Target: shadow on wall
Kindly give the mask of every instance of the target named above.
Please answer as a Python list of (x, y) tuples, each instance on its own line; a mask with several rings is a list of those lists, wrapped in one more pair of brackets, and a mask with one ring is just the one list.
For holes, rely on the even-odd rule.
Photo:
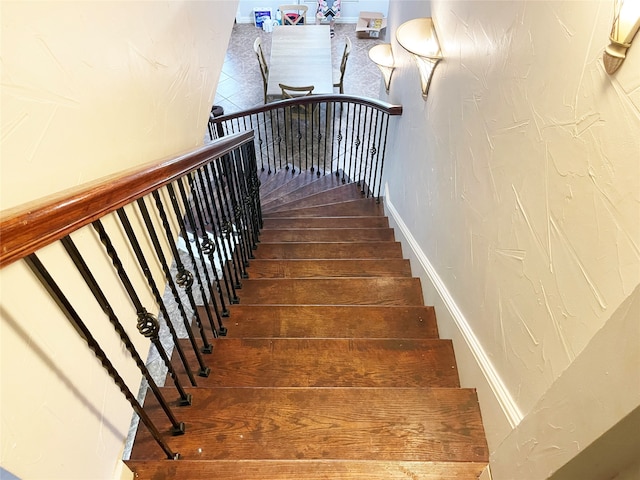
[[(0, 305), (0, 318), (3, 318), (6, 323), (17, 335), (24, 343), (24, 348), (30, 349), (65, 386), (72, 392), (75, 397), (79, 399), (96, 418), (100, 420), (107, 429), (117, 438), (123, 437), (124, 433), (109, 421), (99, 409), (74, 385), (72, 381), (39, 346), (31, 339), (29, 335), (11, 315)], [(17, 478), (7, 472), (9, 476), (5, 477), (5, 471), (0, 469), (0, 480), (12, 480)]]

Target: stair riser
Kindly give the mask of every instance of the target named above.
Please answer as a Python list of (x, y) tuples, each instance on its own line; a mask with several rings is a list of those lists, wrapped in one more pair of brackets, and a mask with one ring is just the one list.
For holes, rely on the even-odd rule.
[(275, 230), (275, 229), (263, 231), (260, 237), (261, 242), (275, 243), (276, 242), (359, 242), (382, 241), (395, 241), (393, 229), (369, 229), (365, 228), (357, 229), (345, 229), (285, 229)]
[[(220, 338), (215, 340), (213, 354), (205, 356), (207, 363), (213, 367), (209, 377), (198, 379), (198, 387), (301, 387), (434, 387), (457, 388), (459, 384), (451, 341), (444, 340), (429, 340), (313, 339), (234, 339)], [(178, 374), (186, 375), (183, 364), (175, 357), (173, 363)], [(192, 371), (196, 372), (198, 363), (193, 353), (189, 353), (188, 358)], [(186, 352), (190, 351), (188, 341), (183, 339), (182, 344)]]
[(384, 215), (384, 210), (381, 204), (377, 204), (375, 200), (370, 198), (363, 200), (356, 200), (339, 204), (333, 204), (329, 205), (296, 209), (291, 209), (281, 212), (277, 212), (265, 214), (265, 218), (292, 217), (336, 216), (353, 216), (364, 215), (369, 216)]
[(249, 279), (243, 283), (241, 303), (246, 304), (339, 305), (423, 305), (423, 299), (419, 278), (350, 278), (345, 279)]
[(255, 258), (260, 259), (384, 259), (402, 259), (402, 250), (399, 242), (375, 242), (353, 243), (264, 243), (260, 242), (258, 249), (254, 252)]
[(279, 218), (264, 218), (263, 234), (268, 230), (273, 228), (277, 229), (322, 228), (389, 228), (388, 219), (382, 216), (376, 217), (369, 217), (364, 216), (360, 217), (305, 217), (291, 218), (287, 217)]
[(411, 272), (409, 262), (403, 259), (379, 260), (324, 260), (315, 259), (311, 260), (253, 260), (248, 270), (249, 277), (254, 279), (265, 278), (301, 278), (324, 277), (376, 277), (380, 276), (411, 277)]
[[(263, 338), (267, 337), (286, 338), (411, 338), (419, 339), (438, 338), (437, 324), (433, 307), (425, 306), (410, 306), (406, 307), (392, 306), (293, 306), (263, 305), (255, 306), (238, 304), (229, 306), (231, 312), (228, 338)], [(206, 318), (205, 314), (201, 314), (201, 318)]]
[(199, 461), (187, 462), (182, 461), (172, 462), (128, 461), (127, 465), (136, 473), (136, 479), (171, 480), (181, 479), (196, 480), (210, 480), (214, 479), (235, 480), (286, 480), (290, 479), (305, 480), (403, 480), (411, 479), (419, 480), (477, 480), (487, 463), (463, 462), (401, 462), (379, 461), (259, 461), (231, 461), (217, 460), (208, 462)]

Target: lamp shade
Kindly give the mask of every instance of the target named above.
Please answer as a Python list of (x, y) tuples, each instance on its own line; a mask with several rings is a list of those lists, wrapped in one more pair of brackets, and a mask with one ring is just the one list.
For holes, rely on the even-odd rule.
[(626, 51), (629, 48), (634, 37), (640, 28), (640, 1), (636, 0), (617, 0), (616, 5), (610, 38), (610, 43), (605, 49), (603, 59), (606, 71), (610, 74), (614, 73), (622, 64), (626, 56)]
[(437, 37), (432, 18), (427, 17), (425, 18), (419, 18), (408, 21), (399, 26), (396, 32), (396, 38), (398, 42), (404, 49), (413, 54), (420, 73), (421, 85), (423, 98), (426, 99), (434, 69), (442, 57), (440, 46)]
[(369, 50), (369, 57), (378, 67), (382, 73), (384, 80), (386, 92), (389, 92), (391, 78), (395, 67), (394, 62), (393, 52), (390, 44), (380, 44), (373, 47)]

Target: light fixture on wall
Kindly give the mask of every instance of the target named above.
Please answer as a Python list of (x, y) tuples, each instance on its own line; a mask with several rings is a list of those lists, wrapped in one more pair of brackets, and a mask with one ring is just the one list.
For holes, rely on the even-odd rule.
[(385, 89), (388, 95), (392, 75), (395, 68), (393, 54), (391, 44), (380, 44), (373, 47), (369, 50), (369, 57), (378, 67), (382, 73), (385, 85)]
[(611, 43), (605, 48), (603, 58), (605, 69), (609, 74), (613, 74), (621, 65), (625, 58), (627, 49), (629, 48), (634, 37), (640, 28), (640, 0), (616, 0), (614, 14), (614, 18), (610, 36)]
[(399, 26), (396, 32), (396, 38), (398, 42), (404, 49), (413, 54), (420, 73), (422, 92), (423, 98), (426, 99), (432, 76), (436, 66), (442, 58), (440, 47), (436, 34), (432, 18), (427, 17), (410, 20)]

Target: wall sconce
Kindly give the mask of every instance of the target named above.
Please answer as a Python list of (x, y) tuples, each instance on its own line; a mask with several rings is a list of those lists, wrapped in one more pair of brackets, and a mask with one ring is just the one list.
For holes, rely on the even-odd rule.
[(427, 17), (410, 20), (400, 25), (396, 31), (396, 38), (398, 42), (404, 49), (413, 54), (420, 73), (422, 92), (423, 98), (426, 100), (429, 87), (434, 70), (436, 66), (442, 58), (442, 55), (432, 19)]
[(625, 58), (627, 49), (631, 46), (631, 42), (638, 31), (640, 27), (640, 1), (636, 0), (617, 0), (614, 12), (614, 19), (610, 36), (611, 43), (605, 48), (603, 58), (605, 69), (609, 74), (613, 74), (621, 65)]
[(382, 73), (384, 80), (386, 92), (388, 94), (392, 75), (395, 68), (393, 54), (391, 44), (380, 44), (373, 47), (369, 50), (369, 57), (378, 67)]

